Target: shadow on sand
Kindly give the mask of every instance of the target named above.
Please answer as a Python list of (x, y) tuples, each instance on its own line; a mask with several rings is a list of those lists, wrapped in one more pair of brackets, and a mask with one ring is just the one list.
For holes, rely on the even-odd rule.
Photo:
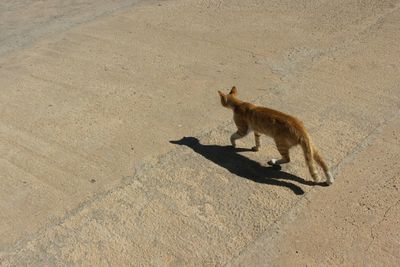
[(237, 153), (237, 152), (252, 151), (251, 149), (235, 148), (229, 146), (207, 145), (201, 144), (197, 138), (191, 137), (184, 137), (180, 140), (174, 141), (170, 141), (171, 144), (184, 145), (190, 148), (207, 159), (224, 168), (236, 175), (253, 181), (259, 183), (267, 184), (277, 186), (286, 187), (292, 190), (297, 195), (305, 194), (302, 188), (288, 181), (292, 181), (310, 186), (320, 185), (318, 186), (326, 186), (326, 183), (318, 183), (311, 181), (307, 181), (299, 177), (283, 171), (282, 172), (280, 166), (263, 166), (259, 163)]

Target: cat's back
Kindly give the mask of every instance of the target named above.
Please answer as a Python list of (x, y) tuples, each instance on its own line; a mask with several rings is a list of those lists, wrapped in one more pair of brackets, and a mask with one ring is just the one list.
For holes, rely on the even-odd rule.
[(257, 106), (253, 108), (255, 113), (260, 115), (259, 116), (263, 118), (268, 118), (276, 120), (277, 122), (286, 123), (297, 125), (299, 126), (303, 126), (303, 124), (299, 119), (295, 117), (280, 111), (264, 107)]
[(293, 130), (297, 132), (304, 132), (304, 126), (301, 120), (300, 120), (295, 117), (277, 110), (271, 109), (266, 107), (256, 106), (252, 105), (249, 109), (248, 114), (248, 119), (254, 129), (270, 132), (273, 134), (276, 132), (293, 132)]

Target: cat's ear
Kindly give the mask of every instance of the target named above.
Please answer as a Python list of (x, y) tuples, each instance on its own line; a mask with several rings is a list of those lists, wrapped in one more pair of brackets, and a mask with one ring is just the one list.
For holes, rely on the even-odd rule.
[(220, 91), (218, 91), (219, 94), (221, 99), (221, 103), (225, 108), (227, 105), (227, 96), (223, 93)]
[(230, 94), (236, 96), (237, 94), (237, 88), (234, 86), (233, 86), (230, 92)]

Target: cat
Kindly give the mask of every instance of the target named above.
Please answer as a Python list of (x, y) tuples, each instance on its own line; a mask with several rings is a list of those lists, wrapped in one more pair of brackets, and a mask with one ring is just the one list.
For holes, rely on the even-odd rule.
[(289, 149), (294, 146), (299, 145), (302, 147), (307, 165), (310, 173), (315, 182), (319, 182), (320, 180), (314, 164), (315, 161), (320, 165), (324, 172), (327, 180), (326, 181), (329, 185), (333, 183), (334, 179), (327, 165), (313, 144), (309, 135), (302, 122), (298, 119), (294, 117), (278, 111), (264, 107), (257, 106), (243, 101), (237, 98), (237, 88), (233, 86), (229, 94), (225, 94), (218, 90), (222, 106), (233, 110), (233, 118), (238, 130), (230, 136), (230, 140), (233, 147), (236, 147), (236, 140), (244, 137), (253, 130), (256, 145), (251, 150), (258, 151), (261, 145), (260, 140), (261, 133), (274, 139), (277, 149), (281, 155), (282, 159), (272, 159), (267, 163), (270, 165), (278, 165), (290, 162)]

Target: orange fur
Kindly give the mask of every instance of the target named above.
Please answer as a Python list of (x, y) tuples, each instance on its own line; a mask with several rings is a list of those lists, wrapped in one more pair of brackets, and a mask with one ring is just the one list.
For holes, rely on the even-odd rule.
[(274, 159), (268, 162), (271, 165), (282, 164), (290, 162), (289, 149), (294, 146), (299, 145), (302, 147), (307, 165), (311, 175), (315, 181), (319, 180), (318, 174), (315, 167), (314, 161), (323, 169), (329, 184), (333, 183), (333, 178), (326, 164), (313, 144), (309, 135), (302, 122), (298, 119), (294, 117), (278, 111), (264, 107), (260, 107), (237, 99), (237, 88), (233, 86), (229, 94), (225, 94), (219, 91), (221, 103), (224, 107), (232, 109), (234, 114), (234, 121), (237, 127), (237, 131), (231, 136), (231, 142), (234, 147), (236, 146), (236, 140), (245, 136), (253, 130), (256, 144), (252, 149), (258, 152), (260, 145), (260, 135), (263, 134), (272, 137), (282, 158), (278, 160)]

